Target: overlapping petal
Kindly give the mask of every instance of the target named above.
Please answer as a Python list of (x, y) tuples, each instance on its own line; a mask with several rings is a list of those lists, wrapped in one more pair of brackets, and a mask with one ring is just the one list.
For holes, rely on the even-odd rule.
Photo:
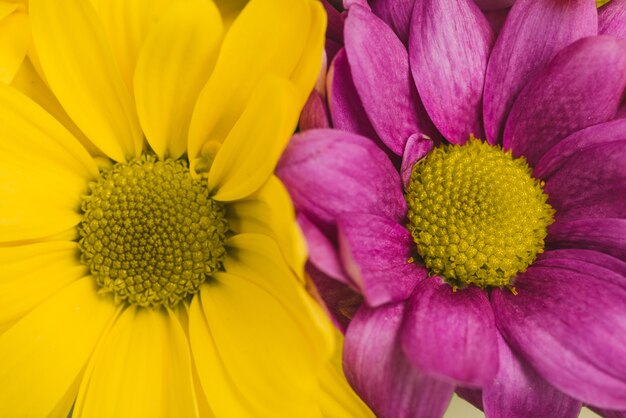
[(487, 62), (493, 41), (493, 35), (486, 19), (473, 0), (462, 0), (451, 2), (436, 0), (415, 2), (413, 10), (409, 43), (409, 56), (412, 75), (426, 110), (437, 128), (449, 142), (462, 145), (468, 138), (471, 133), (480, 138), (483, 131), (481, 118), (482, 94)]
[(611, 119), (617, 112), (626, 84), (626, 41), (606, 36), (596, 36), (582, 39), (561, 50), (544, 70), (524, 87), (514, 103), (506, 123), (504, 134), (504, 147), (512, 150), (515, 157), (525, 156), (531, 166), (536, 164), (545, 152), (552, 146), (573, 132)]
[[(583, 37), (595, 35), (597, 31), (597, 16), (594, 3), (588, 1), (572, 0), (563, 0), (546, 2), (529, 0), (517, 0), (510, 12), (491, 54), (486, 74), (484, 97), (484, 121), (487, 140), (493, 144), (500, 141), (506, 118), (519, 91), (549, 63), (556, 53), (573, 42)], [(558, 19), (558, 26), (552, 23)]]
[[(80, 221), (79, 209), (81, 194), (86, 191), (88, 180), (97, 176), (97, 168), (88, 153), (64, 127), (37, 105), (15, 90), (0, 84), (0, 130), (2, 137), (0, 144), (0, 221), (2, 227), (0, 234), (0, 242), (22, 241), (43, 238), (66, 232)], [(29, 139), (26, 147), (25, 138)]]
[(475, 387), (480, 387), (490, 382), (494, 377), (498, 369), (498, 350), (494, 317), (486, 293), (481, 289), (472, 286), (456, 291), (439, 277), (434, 276), (419, 283), (411, 297), (402, 329), (402, 346), (408, 358), (415, 367), (424, 372), (445, 380)]
[(348, 380), (359, 394), (379, 417), (386, 418), (433, 418), (442, 416), (453, 393), (453, 384), (437, 380), (416, 370), (405, 357), (399, 345), (398, 334), (404, 311), (404, 305), (400, 303), (386, 305), (375, 310), (363, 305), (351, 322), (346, 334), (344, 350), (344, 368)]
[(507, 341), (545, 380), (567, 394), (584, 402), (608, 408), (620, 409), (626, 406), (626, 356), (624, 352), (626, 345), (626, 314), (623, 301), (626, 296), (626, 283), (623, 276), (603, 267), (583, 261), (568, 259), (552, 259), (546, 266), (540, 261), (518, 276), (515, 283), (518, 297), (505, 290), (493, 290), (492, 301), (498, 326)]
[(170, 5), (164, 12), (162, 18), (154, 24), (148, 32), (138, 55), (133, 85), (138, 115), (146, 138), (154, 152), (160, 157), (178, 158), (186, 151), (189, 126), (196, 99), (209, 77), (215, 63), (222, 39), (222, 23), (217, 7), (210, 2), (199, 0), (187, 0)]
[(289, 190), (296, 209), (301, 211), (314, 222), (329, 227), (337, 214), (345, 212), (360, 212), (376, 214), (400, 221), (406, 212), (406, 204), (401, 192), (399, 175), (384, 152), (366, 138), (349, 133), (335, 130), (310, 130), (295, 136), (282, 157), (277, 172)]
[(42, 65), (45, 77), (55, 95), (76, 124), (90, 139), (99, 148), (115, 161), (126, 161), (128, 157), (139, 156), (142, 147), (143, 139), (133, 101), (124, 83), (117, 67), (103, 27), (91, 3), (78, 0), (71, 0), (62, 7), (45, 0), (35, 0), (29, 2), (30, 21), (36, 50)]

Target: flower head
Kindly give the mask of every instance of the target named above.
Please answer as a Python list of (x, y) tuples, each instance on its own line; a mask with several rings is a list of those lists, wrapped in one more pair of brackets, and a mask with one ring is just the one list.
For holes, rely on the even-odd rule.
[(309, 270), (338, 325), (346, 331), (345, 364), (348, 379), (378, 415), (388, 417), (441, 416), (454, 389), (493, 416), (578, 416), (582, 403), (613, 410), (626, 410), (626, 304), (625, 234), (626, 150), (623, 100), (626, 83), (625, 3), (613, 2), (596, 11), (594, 2), (515, 1), (502, 27), (487, 18), (473, 1), (351, 2), (344, 19), (334, 20), (341, 30), (343, 44), (331, 62), (325, 90), (316, 94), (328, 101), (309, 99), (303, 118), (312, 128), (294, 136), (279, 164), (278, 173), (291, 194), (310, 248)]
[[(303, 257), (287, 193), (271, 172), (296, 125), (298, 112), (314, 83), (321, 61), (325, 16), (318, 2), (305, 0), (251, 0), (224, 26), (217, 6), (206, 0), (103, 2), (72, 0), (59, 4), (46, 0), (31, 0), (28, 8), (34, 46), (9, 86), (0, 83), (0, 352), (0, 376), (6, 383), (0, 390), (2, 416), (84, 416), (334, 416), (346, 413), (343, 408), (368, 414), (343, 385), (330, 358), (334, 338), (322, 312), (306, 292), (302, 277)], [(327, 387), (339, 388), (345, 407), (337, 404)]]

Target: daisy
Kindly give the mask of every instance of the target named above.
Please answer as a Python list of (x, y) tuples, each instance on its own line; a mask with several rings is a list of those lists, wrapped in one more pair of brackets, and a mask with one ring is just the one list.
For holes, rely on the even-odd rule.
[(626, 409), (626, 212), (626, 122), (621, 104), (626, 86), (626, 42), (620, 32), (626, 26), (624, 2), (610, 3), (598, 12), (592, 2), (516, 1), (497, 39), (485, 16), (472, 1), (396, 1), (351, 2), (342, 33), (344, 45), (332, 60), (326, 84), (330, 119), (325, 113), (325, 104), (307, 109), (317, 115), (308, 119), (336, 129), (311, 129), (295, 136), (282, 158), (277, 172), (292, 196), (310, 248), (309, 270), (337, 323), (346, 333), (344, 360), (348, 380), (380, 417), (441, 417), (455, 388), (492, 417), (577, 416), (583, 403), (602, 409), (607, 417)]
[(226, 26), (212, 1), (112, 2), (65, 1), (62, 6), (47, 0), (28, 2), (34, 50), (11, 81), (12, 87), (0, 85), (0, 375), (0, 416), (76, 416), (148, 416), (362, 416), (368, 413), (342, 381), (335, 362), (328, 363), (333, 349), (333, 331), (301, 281), (304, 252), (293, 222), (293, 210), (283, 186), (271, 172), (297, 121), (297, 114), (314, 83), (321, 63), (325, 15), (317, 1), (253, 0)]

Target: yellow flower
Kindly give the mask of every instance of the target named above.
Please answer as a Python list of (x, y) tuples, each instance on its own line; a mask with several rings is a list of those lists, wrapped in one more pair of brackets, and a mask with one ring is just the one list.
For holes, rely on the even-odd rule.
[(226, 27), (217, 7), (208, 0), (65, 0), (62, 5), (51, 0), (30, 0), (29, 13), (34, 51), (11, 80), (12, 88), (0, 82), (0, 381), (0, 416), (66, 417), (72, 407), (74, 417), (212, 417), (351, 416), (368, 413), (337, 372), (333, 331), (320, 308), (306, 292), (301, 278), (305, 256), (289, 199), (281, 183), (272, 175), (277, 160), (296, 124), (299, 111), (313, 85), (321, 63), (325, 18), (321, 4), (310, 0), (251, 0)]

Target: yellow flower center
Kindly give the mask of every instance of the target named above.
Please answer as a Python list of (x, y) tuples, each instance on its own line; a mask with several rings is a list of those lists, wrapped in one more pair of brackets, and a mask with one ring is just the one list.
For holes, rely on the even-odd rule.
[(82, 201), (83, 219), (79, 226), (82, 262), (87, 265), (104, 292), (112, 292), (117, 300), (145, 307), (173, 306), (186, 297), (196, 292), (201, 284), (213, 273), (221, 269), (225, 255), (224, 242), (229, 231), (224, 206), (210, 197), (206, 181), (192, 178), (185, 160), (171, 160), (159, 161), (153, 156), (144, 156), (124, 164), (119, 163), (104, 171), (96, 182), (90, 183), (90, 192)]
[(450, 284), (461, 287), (471, 284), (481, 287), (511, 285), (517, 273), (525, 271), (543, 249), (548, 226), (553, 222), (554, 211), (548, 203), (540, 181), (531, 177), (531, 171), (524, 158), (513, 159), (512, 154), (471, 137), (465, 146), (448, 145), (437, 148), (427, 157), (414, 166), (405, 197), (409, 207), (408, 217), (410, 230), (420, 255), (432, 273), (445, 277)]

